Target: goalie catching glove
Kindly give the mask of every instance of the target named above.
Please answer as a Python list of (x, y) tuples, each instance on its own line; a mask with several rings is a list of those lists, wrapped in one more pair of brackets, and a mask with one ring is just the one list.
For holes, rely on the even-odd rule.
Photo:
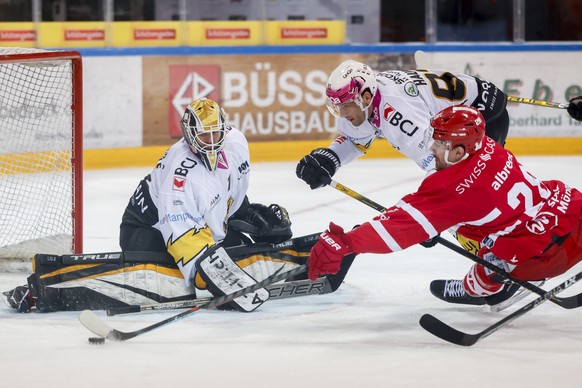
[(228, 221), (228, 225), (234, 229), (247, 234), (256, 242), (267, 242), (275, 244), (289, 240), (292, 236), (291, 223), (289, 216), (286, 209), (276, 204), (272, 204), (268, 206), (256, 203), (253, 203), (243, 207), (232, 216)]
[(347, 255), (353, 252), (350, 246), (350, 242), (342, 227), (331, 222), (328, 230), (320, 235), (318, 241), (311, 250), (308, 262), (308, 275), (310, 280), (315, 281), (320, 275), (335, 274), (339, 271), (343, 258)]
[(309, 154), (303, 157), (298, 164), (296, 168), (296, 173), (297, 177), (303, 180), (309, 185), (311, 189), (322, 187), (328, 184), (333, 176), (339, 168), (341, 164), (338, 156), (335, 152), (328, 148), (319, 148), (314, 150)]
[[(215, 245), (207, 251), (205, 255), (196, 262), (196, 268), (199, 274), (206, 284), (207, 289), (215, 296), (221, 296), (228, 295), (257, 283), (255, 279), (248, 274), (235, 263), (222, 246)], [(262, 288), (258, 290), (234, 299), (229, 305), (240, 311), (247, 312), (252, 312), (265, 302), (269, 297), (269, 293), (266, 289)]]

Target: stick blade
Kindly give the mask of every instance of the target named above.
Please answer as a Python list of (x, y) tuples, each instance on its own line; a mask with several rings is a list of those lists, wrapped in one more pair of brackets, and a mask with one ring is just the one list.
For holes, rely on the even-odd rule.
[(97, 316), (93, 311), (89, 310), (83, 310), (79, 316), (79, 320), (84, 327), (95, 334), (103, 338), (107, 338), (113, 329), (103, 322)]
[(125, 333), (112, 328), (102, 321), (93, 311), (89, 310), (83, 310), (79, 316), (79, 320), (84, 327), (95, 334), (99, 336), (108, 340), (119, 342), (127, 340), (134, 337), (141, 333), (137, 332)]
[(440, 320), (429, 314), (424, 314), (419, 321), (420, 326), (433, 335), (451, 343), (462, 346), (472, 346), (481, 338), (477, 335), (464, 333), (446, 324)]

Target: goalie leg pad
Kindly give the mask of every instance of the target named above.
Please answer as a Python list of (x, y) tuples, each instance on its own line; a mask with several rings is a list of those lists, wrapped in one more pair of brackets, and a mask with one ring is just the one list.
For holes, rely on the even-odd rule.
[[(198, 273), (207, 284), (207, 288), (214, 296), (221, 296), (230, 294), (257, 283), (255, 279), (248, 274), (235, 263), (227, 253), (223, 247), (208, 250), (207, 254), (196, 262), (196, 266)], [(232, 301), (230, 305), (240, 311), (247, 312), (251, 312), (255, 310), (269, 298), (269, 293), (266, 289), (262, 288), (258, 290), (240, 297)]]
[(194, 288), (185, 286), (181, 272), (175, 266), (173, 259), (168, 261), (162, 260), (140, 260), (139, 251), (131, 255), (132, 259), (128, 259), (120, 254), (78, 255), (65, 255), (61, 256), (37, 254), (34, 259), (36, 272), (28, 278), (28, 285), (32, 295), (36, 300), (36, 309), (41, 312), (61, 311), (100, 310), (116, 307), (191, 299), (196, 297)]

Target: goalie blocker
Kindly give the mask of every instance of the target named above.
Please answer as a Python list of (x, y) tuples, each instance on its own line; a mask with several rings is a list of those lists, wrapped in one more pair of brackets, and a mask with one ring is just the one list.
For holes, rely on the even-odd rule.
[[(28, 286), (37, 310), (42, 312), (90, 310), (98, 310), (156, 303), (193, 300), (198, 296), (195, 287), (185, 287), (185, 282), (172, 257), (165, 252), (113, 252), (97, 254), (65, 255), (61, 256), (41, 254), (36, 255), (33, 262), (34, 273), (28, 278)], [(247, 285), (261, 280), (278, 271), (286, 272), (306, 262), (311, 248), (317, 240), (318, 233), (289, 240), (279, 244), (258, 244), (226, 248), (214, 247), (197, 263), (200, 277), (195, 283), (200, 289), (205, 287), (215, 296), (229, 294)], [(269, 287), (272, 297), (276, 298), (332, 292), (339, 287), (352, 261), (353, 257), (345, 260), (349, 263), (340, 275), (323, 278), (327, 284), (325, 292), (319, 292), (321, 287), (313, 287), (312, 292), (306, 293), (304, 287), (289, 287), (282, 291), (285, 282), (275, 287)], [(257, 292), (238, 299), (230, 305), (240, 311), (252, 311), (269, 298), (269, 292), (263, 289)], [(297, 291), (297, 295), (290, 295), (288, 290)], [(291, 284), (298, 279), (285, 279)]]

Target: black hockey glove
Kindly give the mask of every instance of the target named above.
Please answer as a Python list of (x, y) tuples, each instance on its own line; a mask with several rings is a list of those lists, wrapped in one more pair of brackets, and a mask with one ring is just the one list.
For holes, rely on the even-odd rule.
[(260, 242), (279, 243), (287, 240), (292, 237), (291, 224), (288, 213), (285, 208), (275, 204), (268, 206), (256, 203), (249, 204), (242, 212), (237, 211), (228, 221), (229, 226), (243, 233), (247, 233), (255, 242)]
[(312, 190), (327, 185), (337, 170), (340, 166), (339, 158), (335, 152), (328, 148), (319, 148), (312, 151), (310, 154), (303, 157), (298, 164), (296, 168), (296, 173), (297, 177), (305, 181), (309, 185)]
[(578, 121), (582, 121), (582, 96), (578, 96), (571, 99), (569, 105), (567, 109), (568, 112), (571, 117)]

